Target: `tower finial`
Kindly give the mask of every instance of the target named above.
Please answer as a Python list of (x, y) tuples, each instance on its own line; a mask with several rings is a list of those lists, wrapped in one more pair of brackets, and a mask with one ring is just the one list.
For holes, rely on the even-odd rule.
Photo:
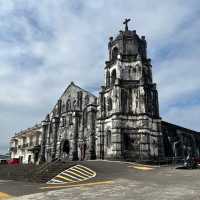
[(124, 22), (122, 23), (125, 24), (125, 31), (128, 31), (128, 22), (132, 19), (128, 18), (130, 19), (125, 18)]

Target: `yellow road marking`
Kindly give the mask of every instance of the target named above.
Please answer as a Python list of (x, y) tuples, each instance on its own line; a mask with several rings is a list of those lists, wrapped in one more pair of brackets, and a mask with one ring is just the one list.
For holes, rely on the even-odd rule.
[(14, 197), (6, 193), (0, 192), (0, 200), (11, 198)]
[(85, 175), (92, 176), (94, 175), (94, 173), (91, 173), (77, 166), (74, 167), (74, 168), (85, 173), (87, 174)]
[(154, 168), (159, 168), (161, 167), (157, 165), (153, 165), (143, 164), (138, 163), (136, 164), (135, 162), (135, 165), (140, 166), (142, 166)]
[(52, 189), (67, 188), (75, 187), (88, 186), (93, 186), (98, 185), (111, 184), (114, 182), (112, 181), (99, 181), (97, 182), (88, 183), (76, 184), (71, 185), (53, 186), (42, 187), (39, 189), (43, 189), (41, 190), (46, 189)]
[(83, 168), (88, 171), (92, 174), (95, 174), (93, 173), (95, 172), (90, 169), (82, 165), (77, 165), (77, 167), (82, 168)]
[(147, 167), (143, 166), (132, 166), (133, 168), (141, 170), (153, 170), (154, 168)]
[(91, 176), (85, 174), (77, 169), (73, 168), (74, 169), (70, 169), (70, 171), (75, 171), (83, 175), (84, 176), (86, 176), (83, 178), (87, 178)]
[(55, 176), (58, 178), (60, 178), (66, 180), (70, 182), (76, 182), (74, 181), (73, 180), (63, 176), (59, 175)]
[[(79, 175), (81, 174), (76, 173), (71, 170), (69, 170), (68, 173), (74, 174), (74, 175), (79, 177), (83, 179), (86, 179), (86, 177)], [(74, 169), (74, 171), (75, 171), (75, 170)], [(81, 179), (80, 178), (80, 180), (81, 180)]]
[(78, 178), (78, 177), (70, 175), (68, 170), (68, 173), (63, 172), (59, 175), (63, 175), (68, 176), (79, 181), (80, 181), (82, 180)]

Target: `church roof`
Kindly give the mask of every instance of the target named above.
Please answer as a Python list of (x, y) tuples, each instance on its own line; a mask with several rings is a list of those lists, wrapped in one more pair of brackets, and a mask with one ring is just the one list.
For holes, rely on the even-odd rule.
[(91, 96), (95, 97), (96, 99), (96, 96), (90, 92), (84, 89), (77, 85), (72, 81), (67, 87), (61, 96), (61, 97), (66, 94), (67, 91), (72, 87), (78, 88), (80, 90), (87, 93)]
[(88, 91), (84, 89), (77, 85), (72, 81), (67, 87), (62, 94), (56, 103), (53, 107), (53, 109), (47, 114), (46, 119), (49, 119), (49, 114), (53, 112), (56, 108), (58, 105), (60, 100), (63, 101), (63, 100), (65, 101), (67, 100), (69, 96), (73, 98), (76, 96), (78, 91), (82, 91), (82, 92), (86, 94), (84, 95), (89, 95), (91, 98), (96, 99), (97, 97), (95, 95)]
[(16, 137), (25, 135), (29, 132), (40, 132), (41, 131), (41, 127), (42, 127), (41, 123), (37, 123), (39, 124), (36, 124), (32, 127), (27, 128), (20, 131), (16, 133), (15, 134), (11, 139), (11, 140), (16, 138)]
[(182, 129), (180, 130), (184, 131), (188, 133), (198, 134), (200, 133), (196, 131), (188, 128), (183, 127), (179, 125), (174, 124), (164, 121), (162, 121), (162, 125), (168, 127), (170, 127), (176, 129)]

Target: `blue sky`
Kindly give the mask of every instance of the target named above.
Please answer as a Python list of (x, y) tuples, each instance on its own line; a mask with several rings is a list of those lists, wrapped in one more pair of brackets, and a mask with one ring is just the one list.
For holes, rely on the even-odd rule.
[(117, 35), (119, 30), (123, 28), (122, 22), (125, 17), (131, 18), (130, 29), (136, 29), (138, 34), (146, 36), (148, 44), (148, 56), (152, 59), (154, 80), (158, 85), (161, 116), (165, 120), (200, 131), (200, 67), (199, 63), (200, 47), (200, 0), (185, 1), (181, 0), (170, 0), (166, 1), (152, 0), (128, 0), (124, 1), (116, 0), (86, 0), (82, 1), (58, 0), (0, 0), (0, 112), (0, 153), (8, 150), (8, 140), (15, 132), (33, 125), (43, 119), (46, 113), (50, 110), (66, 87), (72, 80), (76, 83), (92, 92), (97, 93), (104, 80), (103, 75), (104, 63), (108, 56), (107, 49), (108, 37)]

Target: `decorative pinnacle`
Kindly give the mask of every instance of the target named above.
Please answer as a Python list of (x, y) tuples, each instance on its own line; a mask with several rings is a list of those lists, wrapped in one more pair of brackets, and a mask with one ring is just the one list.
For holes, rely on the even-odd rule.
[(125, 31), (128, 31), (128, 25), (129, 21), (131, 21), (130, 17), (129, 19), (125, 18), (124, 22), (122, 23), (125, 24)]

